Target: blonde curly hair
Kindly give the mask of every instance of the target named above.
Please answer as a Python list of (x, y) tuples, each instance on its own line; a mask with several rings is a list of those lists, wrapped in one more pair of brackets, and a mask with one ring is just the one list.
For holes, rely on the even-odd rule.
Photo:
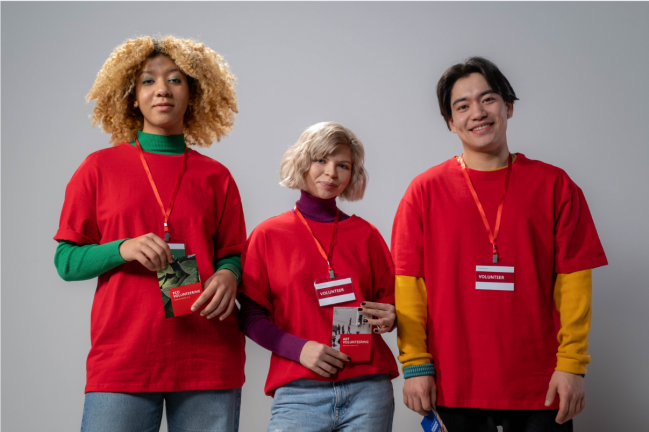
[(136, 79), (145, 60), (160, 55), (168, 56), (187, 76), (190, 95), (189, 104), (184, 119), (184, 131), (186, 144), (207, 147), (231, 131), (238, 108), (234, 86), (235, 78), (228, 65), (221, 56), (203, 44), (189, 39), (182, 39), (171, 36), (156, 38), (146, 36), (135, 39), (130, 39), (116, 48), (104, 64), (86, 98), (88, 102), (95, 100), (96, 104), (93, 110), (93, 127), (99, 123), (100, 128), (111, 135), (110, 142), (114, 145), (127, 141), (132, 141), (143, 127), (144, 119), (139, 109), (134, 108)]
[(320, 159), (330, 154), (340, 145), (347, 145), (350, 149), (352, 157), (352, 172), (350, 181), (345, 189), (339, 196), (340, 200), (356, 201), (363, 198), (369, 175), (364, 166), (364, 148), (362, 143), (352, 131), (335, 122), (321, 122), (310, 127), (304, 131), (296, 143), (285, 152), (280, 165), (280, 185), (292, 189), (306, 189), (305, 177), (309, 170), (313, 161)]

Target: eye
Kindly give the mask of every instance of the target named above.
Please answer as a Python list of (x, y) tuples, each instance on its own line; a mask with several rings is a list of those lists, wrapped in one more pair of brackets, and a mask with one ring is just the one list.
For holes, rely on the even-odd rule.
[(351, 168), (348, 165), (344, 164), (339, 164), (339, 167), (345, 169), (345, 170), (349, 170)]
[(327, 162), (323, 159), (318, 159), (313, 161), (316, 163), (323, 164)]
[(144, 78), (142, 82), (143, 85), (150, 85), (154, 83), (154, 80), (152, 78), (146, 77), (148, 78)]
[(493, 97), (488, 97), (486, 98), (485, 98), (483, 102), (488, 102), (493, 101), (496, 99)]
[(462, 105), (458, 106), (457, 110), (459, 111), (464, 109), (468, 108), (468, 105), (464, 104), (466, 105)]
[(169, 81), (176, 84), (181, 84), (182, 82), (182, 80), (180, 78), (176, 77), (171, 77)]

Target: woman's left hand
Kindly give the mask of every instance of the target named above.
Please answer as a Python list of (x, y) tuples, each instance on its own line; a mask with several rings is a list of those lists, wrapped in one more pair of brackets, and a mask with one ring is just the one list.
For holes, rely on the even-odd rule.
[(220, 314), (221, 321), (228, 317), (234, 309), (237, 289), (236, 277), (234, 273), (227, 269), (222, 269), (213, 274), (205, 283), (203, 292), (192, 306), (190, 310), (195, 311), (210, 298), (212, 299), (201, 312), (200, 316), (206, 316), (208, 320)]
[(377, 327), (374, 330), (375, 333), (380, 334), (388, 332), (392, 329), (396, 316), (395, 306), (391, 304), (387, 304), (372, 302), (362, 302), (358, 312), (362, 311), (363, 313), (377, 317), (377, 319), (365, 319), (364, 321)]

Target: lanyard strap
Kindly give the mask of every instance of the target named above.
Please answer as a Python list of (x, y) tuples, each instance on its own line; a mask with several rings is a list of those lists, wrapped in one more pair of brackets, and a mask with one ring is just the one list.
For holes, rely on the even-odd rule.
[(161, 209), (164, 217), (164, 238), (167, 243), (170, 239), (168, 221), (181, 183), (186, 167), (188, 155), (188, 149), (185, 147), (182, 165), (178, 178), (167, 209), (164, 206), (155, 183), (148, 165), (145, 158), (139, 142), (136, 137), (135, 141), (142, 163)]
[(339, 217), (339, 209), (337, 209), (333, 228), (332, 236), (329, 248), (329, 254), (326, 253), (323, 247), (313, 233), (307, 222), (301, 213), (295, 205), (294, 209), (295, 213), (311, 234), (323, 258), (327, 261), (330, 278), (334, 280), (334, 270), (331, 264), (331, 259), (333, 252), (335, 241), (337, 236), (337, 232)]
[(502, 196), (498, 208), (495, 228), (495, 232), (492, 232), (487, 218), (476, 191), (470, 179), (463, 156), (460, 156), (459, 161), (467, 184), (471, 192), (482, 218), (491, 242), (493, 246), (493, 263), (498, 263), (498, 252), (496, 244), (497, 238), (499, 234), (502, 212), (507, 191), (511, 175), (513, 156), (510, 154), (508, 161), (507, 171)]

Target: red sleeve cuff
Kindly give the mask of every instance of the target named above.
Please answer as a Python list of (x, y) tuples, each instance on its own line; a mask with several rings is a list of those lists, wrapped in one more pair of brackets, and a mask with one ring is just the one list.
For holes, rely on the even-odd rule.
[(216, 251), (214, 259), (217, 260), (227, 256), (235, 255), (244, 253), (245, 247), (245, 243), (240, 244), (220, 249)]
[(85, 245), (93, 244), (97, 244), (97, 242), (90, 238), (82, 234), (72, 230), (66, 229), (59, 229), (54, 237), (54, 240), (59, 241), (64, 240), (73, 242), (80, 246)]

